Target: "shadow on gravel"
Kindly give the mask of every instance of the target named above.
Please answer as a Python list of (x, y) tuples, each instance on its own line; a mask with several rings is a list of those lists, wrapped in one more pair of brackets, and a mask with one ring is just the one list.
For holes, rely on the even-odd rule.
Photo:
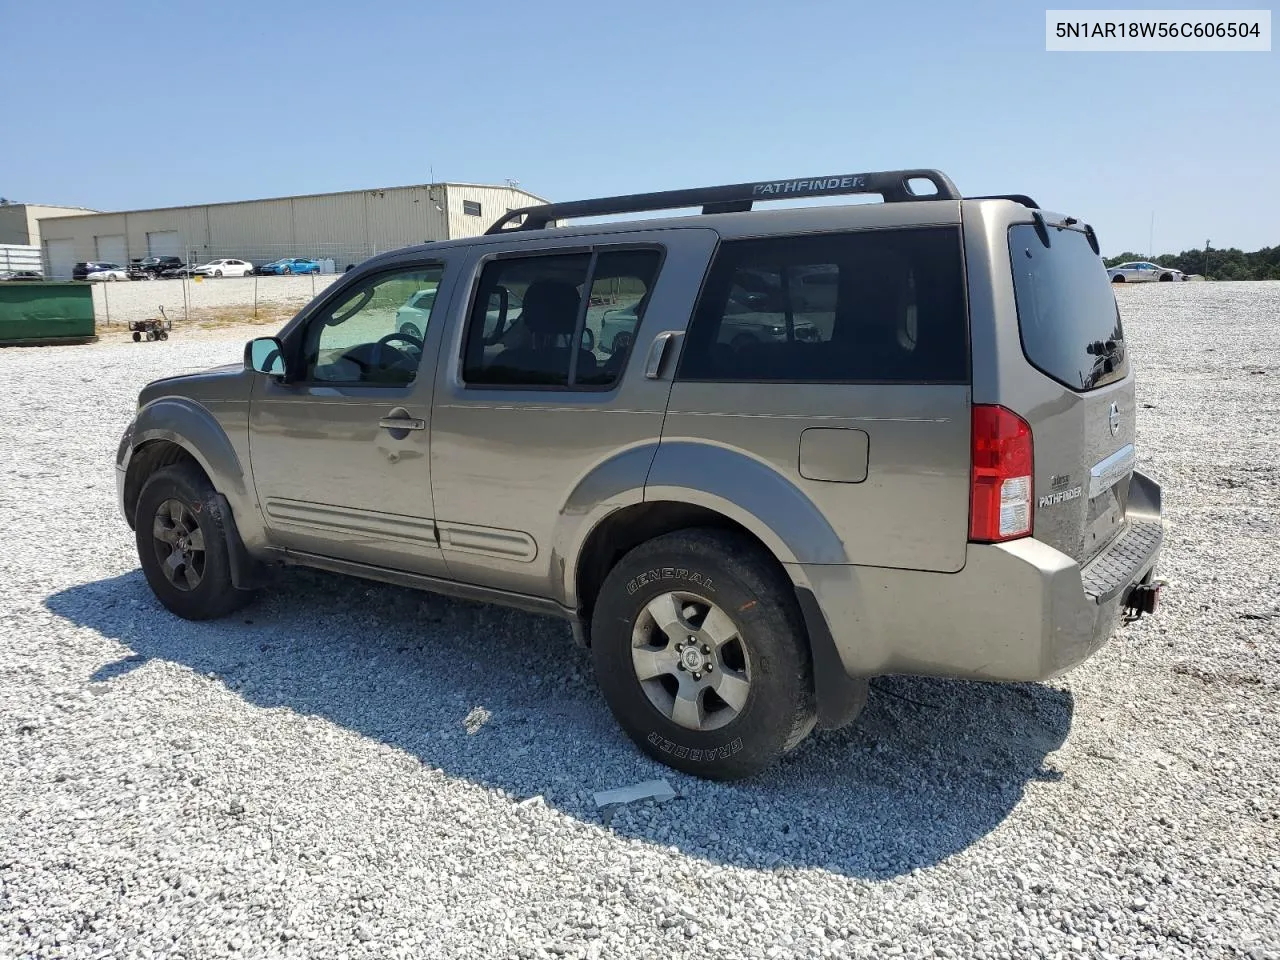
[(559, 621), (315, 572), (294, 571), (235, 618), (211, 623), (184, 623), (157, 605), (139, 572), (71, 588), (48, 598), (46, 606), (59, 616), (128, 646), (133, 652), (107, 663), (84, 681), (128, 686), (128, 675), (159, 658), (214, 677), (251, 704), (314, 715), (405, 751), (446, 774), (523, 797), (542, 795), (549, 806), (588, 823), (603, 822), (590, 793), (664, 776), (681, 795), (663, 806), (642, 804), (620, 810), (609, 829), (713, 862), (752, 868), (818, 868), (862, 878), (888, 878), (937, 863), (985, 836), (1013, 810), (1029, 781), (1059, 779), (1043, 762), (1066, 738), (1074, 708), (1070, 693), (1039, 685), (1003, 685), (902, 678), (882, 678), (860, 720), (847, 730), (816, 734), (775, 768), (745, 783), (715, 784), (675, 773), (639, 754), (619, 730), (595, 689), (589, 660)]

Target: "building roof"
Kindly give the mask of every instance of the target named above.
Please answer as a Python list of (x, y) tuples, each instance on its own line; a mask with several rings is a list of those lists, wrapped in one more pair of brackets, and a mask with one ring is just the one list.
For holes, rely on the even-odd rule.
[(71, 205), (41, 203), (39, 202), (33, 202), (15, 201), (11, 200), (0, 205), (0, 209), (23, 207), (37, 207), (49, 209), (70, 210), (80, 211), (88, 213), (96, 213), (103, 212), (94, 209)]

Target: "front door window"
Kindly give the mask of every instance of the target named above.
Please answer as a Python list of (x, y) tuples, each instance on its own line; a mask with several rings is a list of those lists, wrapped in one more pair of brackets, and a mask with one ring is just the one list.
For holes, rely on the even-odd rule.
[(415, 380), (423, 352), (423, 341), (444, 267), (428, 266), (376, 275), (355, 286), (310, 322), (304, 344), (304, 381), (325, 383), (403, 386)]

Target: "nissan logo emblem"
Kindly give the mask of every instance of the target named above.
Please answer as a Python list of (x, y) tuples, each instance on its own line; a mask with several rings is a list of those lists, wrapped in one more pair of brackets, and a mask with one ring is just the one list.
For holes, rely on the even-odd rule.
[(1118, 404), (1114, 402), (1110, 404), (1109, 413), (1109, 424), (1111, 435), (1116, 437), (1120, 428), (1120, 414)]

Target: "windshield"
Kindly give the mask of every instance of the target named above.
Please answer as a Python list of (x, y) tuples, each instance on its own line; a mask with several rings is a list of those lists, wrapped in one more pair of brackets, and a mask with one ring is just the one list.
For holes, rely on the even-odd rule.
[(1086, 236), (1078, 230), (1049, 228), (1050, 247), (1045, 246), (1032, 223), (1010, 227), (1009, 243), (1021, 340), (1027, 360), (1047, 375), (1077, 391), (1089, 390), (1123, 378), (1128, 370), (1121, 317), (1104, 263), (1092, 249)]

